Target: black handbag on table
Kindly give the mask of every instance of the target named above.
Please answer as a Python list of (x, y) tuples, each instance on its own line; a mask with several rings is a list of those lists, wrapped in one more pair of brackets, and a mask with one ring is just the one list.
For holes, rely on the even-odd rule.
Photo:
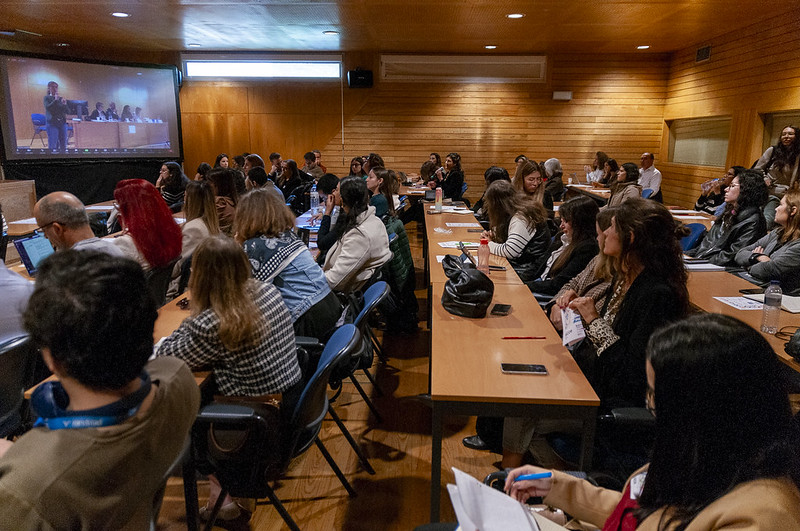
[(464, 264), (459, 257), (452, 255), (446, 255), (442, 261), (443, 270), (448, 278), (445, 284), (441, 300), (444, 308), (449, 312), (456, 315), (472, 318), (480, 318), (484, 317), (493, 297), (494, 289), (494, 284), (487, 275), (471, 266)]

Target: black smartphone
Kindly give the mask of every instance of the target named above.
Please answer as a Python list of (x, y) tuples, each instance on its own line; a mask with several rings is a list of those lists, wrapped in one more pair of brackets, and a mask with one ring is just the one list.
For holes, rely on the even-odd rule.
[(501, 369), (503, 373), (510, 374), (524, 374), (545, 375), (549, 374), (545, 366), (540, 364), (530, 364), (508, 363), (501, 363)]
[(745, 294), (752, 294), (750, 295), (759, 294), (763, 294), (765, 290), (763, 289), (765, 288), (750, 288), (746, 289), (743, 289), (739, 290), (740, 293)]
[(468, 228), (467, 231), (469, 233), (482, 233), (484, 229), (480, 228)]
[(492, 315), (497, 315), (504, 316), (509, 314), (511, 310), (512, 306), (508, 304), (495, 304), (492, 309), (491, 312)]

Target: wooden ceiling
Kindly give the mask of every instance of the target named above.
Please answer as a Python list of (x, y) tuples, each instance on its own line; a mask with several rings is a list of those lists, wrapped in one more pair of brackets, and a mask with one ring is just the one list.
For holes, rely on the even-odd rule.
[[(713, 37), (753, 24), (777, 13), (800, 17), (800, 0), (731, 1), (727, 0), (476, 0), (303, 0), (247, 0), (223, 2), (208, 0), (122, 1), (4, 0), (0, 9), (0, 30), (18, 31), (12, 36), (0, 35), (0, 49), (60, 52), (57, 43), (68, 43), (67, 55), (84, 55), (113, 49), (147, 52), (202, 51), (368, 51), (412, 53), (543, 53), (564, 52), (593, 53), (636, 53), (639, 45), (650, 45), (649, 53), (664, 53), (700, 44)], [(116, 18), (109, 15), (117, 10), (131, 14), (129, 18)], [(526, 17), (516, 20), (505, 18), (508, 13), (523, 13)], [(322, 35), (331, 29), (339, 35)], [(489, 52), (484, 45), (498, 46)]]

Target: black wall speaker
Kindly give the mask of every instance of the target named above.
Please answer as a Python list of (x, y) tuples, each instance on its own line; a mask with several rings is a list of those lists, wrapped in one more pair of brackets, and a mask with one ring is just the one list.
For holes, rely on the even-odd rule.
[(368, 70), (357, 69), (352, 71), (347, 71), (347, 80), (349, 88), (371, 88), (373, 85), (373, 75), (372, 71)]
[(697, 63), (709, 60), (711, 53), (711, 45), (700, 48), (698, 48), (696, 52), (696, 61)]

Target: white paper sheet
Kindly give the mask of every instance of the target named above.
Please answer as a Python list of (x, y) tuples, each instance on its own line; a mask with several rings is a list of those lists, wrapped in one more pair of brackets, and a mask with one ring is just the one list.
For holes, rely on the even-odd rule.
[(467, 222), (462, 223), (454, 222), (447, 222), (446, 225), (447, 227), (464, 228), (481, 228), (480, 224), (476, 222), (475, 223)]
[[(781, 306), (783, 310), (795, 314), (800, 312), (800, 297), (784, 295), (782, 297), (782, 302)], [(750, 294), (744, 295), (745, 298), (762, 303), (764, 299), (764, 293), (760, 294)]]
[(467, 519), (466, 525), (475, 527), (466, 527), (459, 518), (459, 523), (463, 529), (486, 531), (529, 530), (540, 531), (538, 524), (523, 506), (518, 502), (504, 493), (500, 492), (457, 469), (453, 468), (456, 481), (457, 491), (463, 512)]
[(685, 264), (687, 271), (725, 271), (725, 266), (720, 266), (706, 262), (687, 262)]
[(739, 310), (762, 310), (763, 304), (760, 302), (754, 301), (741, 296), (735, 297), (713, 297), (717, 300)]
[(84, 208), (88, 211), (109, 211), (114, 209), (113, 205), (91, 205)]
[(699, 215), (677, 215), (673, 214), (674, 219), (685, 220), (689, 220), (696, 219), (705, 220), (709, 219), (705, 216)]
[(693, 215), (697, 214), (697, 211), (688, 209), (670, 209), (670, 213), (674, 215), (679, 214), (689, 215)]
[(459, 249), (459, 244), (462, 243), (468, 249), (476, 249), (480, 246), (478, 242), (469, 242), (463, 241), (465, 242), (455, 241), (448, 241), (444, 242), (439, 242), (439, 246), (443, 248), (452, 249)]
[(563, 336), (562, 341), (564, 346), (568, 346), (576, 343), (585, 337), (585, 331), (579, 313), (569, 308), (561, 309)]

